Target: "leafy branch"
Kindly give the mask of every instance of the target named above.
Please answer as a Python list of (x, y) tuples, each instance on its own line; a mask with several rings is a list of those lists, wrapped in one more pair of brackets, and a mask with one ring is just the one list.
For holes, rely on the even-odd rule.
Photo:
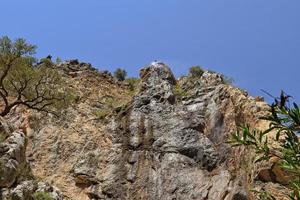
[[(300, 147), (299, 142), (300, 120), (300, 111), (299, 107), (295, 102), (290, 107), (289, 102), (290, 97), (283, 92), (282, 91), (280, 97), (275, 99), (274, 103), (270, 106), (269, 115), (261, 118), (270, 122), (268, 129), (262, 131), (260, 130), (251, 130), (249, 125), (245, 125), (238, 128), (236, 132), (232, 134), (228, 143), (234, 147), (241, 146), (247, 146), (253, 149), (258, 157), (255, 162), (268, 161), (272, 157), (277, 157), (280, 161), (281, 167), (289, 173), (291, 178), (289, 185), (289, 187), (293, 192), (289, 196), (290, 199), (300, 199)], [(276, 132), (274, 140), (280, 147), (276, 148), (270, 144), (270, 133)]]

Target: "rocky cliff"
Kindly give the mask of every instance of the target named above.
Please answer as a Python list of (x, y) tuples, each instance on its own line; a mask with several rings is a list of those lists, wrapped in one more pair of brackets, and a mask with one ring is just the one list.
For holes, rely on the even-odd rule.
[[(155, 62), (140, 71), (141, 82), (135, 92), (127, 85), (115, 80), (108, 74), (98, 72), (88, 64), (72, 61), (56, 66), (66, 81), (67, 85), (75, 91), (74, 98), (75, 103), (63, 111), (59, 118), (34, 112), (16, 111), (8, 117), (8, 121), (20, 117), (11, 124), (19, 124), (20, 130), (5, 125), (7, 136), (0, 149), (1, 156), (0, 185), (3, 199), (7, 193), (14, 194), (18, 191), (28, 190), (32, 193), (40, 191), (49, 193), (53, 199), (71, 199), (75, 200), (102, 199), (114, 199), (185, 200), (189, 199), (206, 200), (244, 200), (253, 198), (249, 192), (258, 171), (253, 162), (253, 154), (244, 148), (233, 149), (225, 142), (238, 125), (246, 123), (254, 127), (264, 128), (268, 125), (258, 119), (266, 113), (267, 103), (251, 97), (244, 91), (224, 83), (221, 75), (207, 71), (199, 78), (182, 77), (177, 81), (169, 67), (162, 63)], [(18, 199), (31, 199), (23, 196)]]

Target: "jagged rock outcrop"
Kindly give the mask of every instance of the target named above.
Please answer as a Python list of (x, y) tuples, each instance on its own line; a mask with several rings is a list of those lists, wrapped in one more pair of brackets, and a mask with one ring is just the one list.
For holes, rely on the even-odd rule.
[(6, 139), (6, 141), (0, 144), (0, 151), (1, 155), (0, 160), (0, 187), (11, 187), (14, 183), (15, 182), (17, 177), (20, 175), (26, 164), (25, 149), (25, 135), (21, 132), (13, 132), (11, 136)]
[(7, 200), (34, 200), (34, 194), (38, 192), (46, 193), (54, 200), (62, 200), (63, 196), (58, 189), (46, 183), (36, 181), (31, 172), (31, 170), (26, 158), (25, 151), (26, 153), (26, 137), (24, 133), (20, 130), (14, 132), (11, 125), (5, 120), (1, 117), (0, 124), (0, 133), (4, 140), (0, 142), (0, 199)]
[[(67, 109), (62, 112), (61, 116), (57, 118), (33, 112), (30, 115), (30, 127), (35, 130), (30, 135), (27, 150), (27, 156), (30, 162), (33, 174), (54, 185), (62, 191), (66, 199), (89, 199), (90, 186), (90, 182), (98, 181), (102, 171), (100, 167), (106, 166), (104, 161), (114, 156), (109, 151), (112, 144), (109, 132), (106, 131), (106, 127), (112, 115), (116, 112), (115, 110), (130, 101), (133, 93), (125, 84), (116, 81), (113, 77), (108, 74), (96, 71), (88, 64), (79, 62), (77, 60), (64, 62), (56, 67), (64, 78), (65, 82), (73, 92), (75, 102)], [(74, 178), (73, 173), (81, 174)], [(99, 159), (99, 167), (97, 163)], [(87, 180), (88, 177), (92, 180)], [(83, 160), (78, 159), (83, 158)]]
[[(259, 117), (266, 115), (267, 104), (259, 99), (252, 98), (244, 91), (224, 83), (222, 76), (216, 73), (205, 71), (201, 77), (196, 78), (186, 77), (176, 80), (169, 67), (162, 63), (155, 62), (141, 70), (140, 75), (141, 79), (137, 93), (125, 84), (116, 80), (107, 73), (98, 72), (90, 64), (81, 63), (77, 60), (72, 60), (56, 66), (66, 83), (74, 92), (75, 103), (61, 113), (59, 118), (33, 112), (29, 113), (30, 120), (27, 137), (28, 141), (26, 155), (30, 163), (33, 175), (52, 184), (48, 189), (40, 189), (39, 183), (23, 178), (14, 189), (10, 189), (10, 194), (30, 194), (37, 191), (56, 193), (51, 195), (57, 199), (63, 198), (55, 187), (61, 191), (65, 199), (79, 200), (98, 199), (107, 199), (130, 200), (139, 199), (184, 200), (188, 199), (205, 200), (240, 200), (252, 198), (249, 190), (253, 181), (259, 172), (253, 164), (253, 154), (243, 147), (232, 149), (226, 142), (230, 134), (235, 130), (238, 125), (248, 123), (251, 127), (264, 128), (269, 124), (260, 122)], [(263, 182), (259, 187), (266, 187)]]
[[(119, 113), (109, 124), (107, 131), (110, 135), (112, 145), (107, 149), (94, 148), (88, 151), (83, 151), (73, 170), (74, 176), (79, 183), (89, 183), (89, 196), (93, 199), (184, 199), (249, 199), (248, 191), (251, 172), (244, 169), (239, 169), (241, 163), (247, 163), (243, 159), (244, 154), (238, 151), (232, 151), (225, 142), (227, 137), (243, 117), (251, 116), (244, 122), (256, 123), (257, 116), (262, 106), (256, 104), (255, 100), (248, 97), (243, 92), (222, 83), (221, 77), (214, 73), (205, 72), (202, 78), (192, 83), (187, 80), (181, 83), (183, 88), (188, 86), (188, 94), (184, 97), (179, 97), (174, 94), (176, 80), (168, 67), (161, 63), (156, 63), (141, 70), (141, 83), (139, 92), (125, 110)], [(253, 112), (246, 110), (248, 106), (253, 107)], [(236, 163), (236, 167), (232, 162), (232, 158)], [(238, 153), (240, 158), (234, 158)], [(238, 108), (239, 113), (235, 113)]]

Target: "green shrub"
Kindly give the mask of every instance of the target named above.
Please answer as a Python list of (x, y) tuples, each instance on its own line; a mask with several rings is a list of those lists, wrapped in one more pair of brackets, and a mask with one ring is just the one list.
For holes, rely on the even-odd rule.
[(49, 193), (43, 192), (36, 192), (35, 194), (34, 192), (33, 199), (36, 200), (54, 200)]
[(131, 89), (132, 91), (135, 90), (135, 89), (139, 83), (140, 81), (140, 79), (139, 78), (132, 77), (128, 78), (124, 81), (129, 84), (130, 91)]
[(180, 86), (180, 85), (177, 84), (174, 89), (174, 94), (175, 96), (184, 97), (188, 95), (187, 91), (183, 90)]
[(225, 75), (221, 74), (222, 82), (225, 84), (232, 85), (234, 83), (234, 79), (231, 77), (229, 77)]
[(4, 134), (0, 132), (0, 143), (4, 142), (6, 138)]
[(124, 81), (127, 75), (127, 73), (124, 69), (118, 68), (117, 69), (114, 73), (114, 77), (118, 80), (120, 81)]
[(102, 110), (96, 110), (98, 111), (94, 112), (94, 114), (97, 119), (101, 119), (102, 120), (106, 118), (106, 116), (108, 116), (110, 112), (109, 111), (105, 109), (100, 109)]
[(113, 109), (120, 106), (122, 103), (120, 101), (113, 97), (108, 97), (110, 98), (106, 98), (104, 101), (104, 104), (111, 109)]
[[(279, 158), (279, 163), (284, 170), (289, 173), (291, 178), (290, 180), (289, 187), (293, 192), (288, 197), (293, 200), (300, 200), (300, 144), (298, 135), (300, 130), (300, 110), (297, 104), (294, 103), (291, 107), (288, 100), (290, 96), (288, 96), (282, 91), (280, 98), (275, 99), (275, 102), (270, 106), (270, 110), (268, 115), (261, 119), (269, 121), (270, 123), (269, 128), (265, 130), (251, 130), (249, 125), (241, 126), (236, 132), (231, 135), (231, 138), (228, 142), (234, 147), (243, 145), (254, 149), (257, 156), (256, 162), (268, 161), (273, 157)], [(274, 138), (276, 145), (271, 145), (269, 141), (271, 132), (276, 132), (276, 137)], [(276, 199), (264, 191), (255, 191), (260, 193), (260, 195), (265, 196), (266, 194), (271, 197), (267, 199)]]
[(190, 66), (189, 72), (189, 76), (195, 78), (199, 78), (203, 75), (204, 71), (200, 66), (192, 66), (191, 68)]

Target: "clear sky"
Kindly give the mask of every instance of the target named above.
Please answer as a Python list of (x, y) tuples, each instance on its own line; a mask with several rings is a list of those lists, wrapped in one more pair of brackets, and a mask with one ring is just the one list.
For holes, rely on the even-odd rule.
[(118, 67), (126, 68), (130, 76), (137, 76), (139, 69), (156, 59), (166, 62), (177, 76), (186, 74), (190, 65), (199, 65), (235, 78), (235, 85), (249, 91), (251, 95), (264, 95), (259, 89), (265, 89), (276, 96), (283, 89), (295, 97), (296, 102), (300, 102), (299, 86), (300, 56), (300, 0), (50, 0), (1, 0), (0, 4), (1, 8), (0, 17), (1, 21), (0, 30), (0, 35), (7, 35), (12, 38), (23, 37), (31, 43), (38, 45), (38, 57), (43, 57), (49, 54), (64, 59), (78, 58), (82, 61), (89, 62), (100, 69), (107, 69), (112, 71)]

